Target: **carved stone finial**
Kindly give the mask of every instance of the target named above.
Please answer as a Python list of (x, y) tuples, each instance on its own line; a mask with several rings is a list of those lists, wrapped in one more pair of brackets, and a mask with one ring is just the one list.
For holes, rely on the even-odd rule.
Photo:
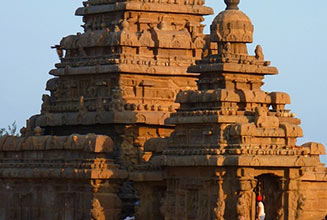
[[(211, 27), (210, 38), (212, 42), (216, 42), (245, 43), (253, 43), (253, 35), (254, 27), (249, 17), (244, 13), (238, 9), (238, 5), (241, 0), (224, 0), (227, 6), (226, 10), (219, 13), (213, 21)], [(241, 52), (247, 54), (247, 51), (243, 50), (245, 51)], [(234, 51), (238, 50), (233, 49)]]
[(224, 1), (227, 6), (226, 10), (237, 10), (239, 9), (238, 6), (239, 2), (240, 4), (240, 0), (224, 0)]
[(263, 61), (264, 60), (264, 56), (262, 48), (260, 45), (257, 45), (255, 51), (255, 55), (256, 59)]
[(20, 129), (21, 136), (24, 137), (25, 137), (27, 131), (28, 130), (24, 127)]

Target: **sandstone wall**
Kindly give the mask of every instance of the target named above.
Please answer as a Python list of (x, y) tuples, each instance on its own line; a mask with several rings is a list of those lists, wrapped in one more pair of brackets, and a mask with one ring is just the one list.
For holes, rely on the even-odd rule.
[(327, 215), (327, 186), (326, 181), (302, 181), (300, 185), (300, 192), (302, 196), (301, 201), (299, 201), (298, 205), (301, 211), (299, 214), (301, 217), (300, 219), (314, 220), (315, 219), (321, 219), (321, 217)]

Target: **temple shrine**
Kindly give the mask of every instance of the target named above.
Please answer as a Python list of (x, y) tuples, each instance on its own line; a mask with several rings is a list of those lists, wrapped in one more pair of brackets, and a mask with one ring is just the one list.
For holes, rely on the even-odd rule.
[(205, 0), (89, 0), (83, 2), (83, 7), (76, 9), (76, 15), (83, 17), (84, 32), (64, 37), (54, 48), (60, 60), (50, 72), (53, 77), (45, 84), (50, 95), (43, 95), (40, 114), (32, 116), (21, 130), (21, 137), (7, 136), (0, 138), (0, 220), (122, 220), (131, 218), (138, 220), (255, 220), (257, 215), (256, 196), (262, 196), (267, 220), (306, 220), (323, 219), (327, 213), (327, 169), (320, 161), (319, 156), (326, 153), (323, 144), (312, 142), (297, 146), (297, 138), (302, 137), (301, 121), (286, 107), (290, 102), (290, 96), (282, 92), (267, 92), (262, 90), (264, 75), (278, 75), (278, 69), (265, 59), (263, 49), (259, 44), (251, 56), (246, 45), (253, 42), (254, 27), (249, 17), (238, 8), (240, 0), (225, 0), (226, 7), (212, 22), (209, 35), (203, 34), (203, 16), (213, 14), (213, 10), (205, 5)]

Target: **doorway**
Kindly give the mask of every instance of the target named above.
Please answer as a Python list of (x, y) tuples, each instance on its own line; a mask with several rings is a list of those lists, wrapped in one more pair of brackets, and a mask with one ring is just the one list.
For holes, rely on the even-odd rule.
[(257, 185), (254, 190), (254, 191), (256, 195), (260, 195), (262, 196), (265, 209), (265, 212), (266, 216), (265, 220), (277, 220), (281, 219), (280, 212), (280, 211), (282, 207), (282, 195), (281, 184), (278, 177), (274, 175), (270, 174), (264, 174), (257, 177)]

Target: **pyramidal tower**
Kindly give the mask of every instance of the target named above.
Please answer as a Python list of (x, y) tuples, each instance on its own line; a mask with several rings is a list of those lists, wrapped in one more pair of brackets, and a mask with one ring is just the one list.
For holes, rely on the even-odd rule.
[[(181, 91), (177, 96), (176, 102), (180, 104), (180, 108), (167, 119), (166, 124), (177, 125), (169, 138), (149, 140), (145, 145), (155, 156), (151, 158), (150, 163), (133, 176), (140, 193), (142, 213), (148, 213), (155, 208), (156, 201), (161, 201), (158, 211), (167, 219), (213, 219), (217, 220), (230, 219), (256, 219), (256, 197), (259, 195), (263, 197), (267, 219), (293, 220), (298, 219), (322, 219), (327, 213), (327, 171), (318, 156), (326, 153), (323, 144), (310, 142), (298, 147), (296, 139), (303, 136), (300, 121), (285, 106), (290, 103), (289, 95), (282, 92), (264, 92), (262, 88), (264, 75), (277, 75), (277, 68), (270, 66), (270, 62), (265, 60), (262, 47), (258, 44), (253, 55), (249, 55), (246, 43), (252, 43), (254, 28), (249, 18), (238, 8), (239, 0), (225, 0), (227, 7), (211, 23), (210, 44), (205, 57), (189, 68), (190, 73), (200, 73), (196, 90)], [(165, 146), (160, 148), (155, 146)]]
[(150, 138), (168, 136), (174, 127), (164, 124), (165, 119), (180, 106), (175, 101), (177, 93), (181, 90), (195, 89), (198, 73), (188, 73), (187, 68), (201, 58), (203, 48), (205, 44), (204, 25), (200, 23), (204, 20), (203, 16), (213, 13), (212, 9), (204, 6), (204, 0), (194, 0), (190, 1), (180, 0), (152, 0), (148, 1), (132, 0), (90, 0), (83, 2), (84, 7), (78, 8), (75, 15), (83, 16), (83, 23), (84, 32), (64, 37), (59, 44), (54, 46), (57, 50), (60, 61), (50, 73), (54, 77), (47, 82), (46, 88), (51, 95), (44, 95), (41, 114), (34, 116), (29, 120), (26, 134), (31, 135), (36, 127), (42, 128), (42, 135), (70, 135), (74, 133), (82, 134), (93, 133), (107, 135), (114, 139), (116, 159), (127, 169), (133, 169), (135, 165), (147, 160), (151, 155), (143, 151), (145, 141)]
[(83, 2), (84, 7), (77, 9), (76, 14), (83, 17), (85, 32), (64, 37), (59, 44), (54, 46), (57, 50), (61, 62), (49, 73), (55, 77), (47, 82), (47, 88), (51, 95), (44, 95), (41, 115), (33, 117), (30, 122), (32, 130), (37, 126), (41, 127), (45, 134), (69, 134), (73, 132), (85, 133), (85, 131), (95, 130), (105, 133), (109, 130), (107, 125), (122, 124), (126, 125), (135, 124), (141, 124), (157, 128), (164, 126), (164, 120), (179, 106), (175, 104), (176, 94), (181, 90), (192, 89), (196, 88), (195, 80), (197, 73), (187, 73), (187, 68), (201, 58), (202, 51), (205, 41), (203, 33), (203, 15), (213, 14), (212, 9), (204, 6), (204, 0), (194, 0), (190, 1), (180, 0), (153, 0), (149, 1), (129, 0), (91, 0)]
[(0, 206), (0, 219), (13, 220), (44, 219), (122, 219), (134, 213), (134, 204), (137, 200), (133, 184), (128, 177), (138, 164), (146, 163), (151, 156), (151, 152), (144, 152), (144, 144), (148, 139), (169, 136), (174, 127), (163, 123), (179, 106), (175, 101), (177, 93), (181, 90), (196, 89), (196, 81), (198, 74), (187, 72), (188, 67), (201, 58), (203, 48), (206, 42), (206, 37), (203, 33), (203, 16), (214, 13), (211, 8), (204, 6), (204, 0), (89, 0), (83, 2), (83, 7), (77, 9), (76, 15), (83, 17), (84, 32), (64, 37), (59, 44), (52, 46), (57, 51), (60, 61), (50, 73), (53, 77), (45, 85), (50, 95), (44, 95), (40, 114), (33, 116), (28, 120), (26, 128), (22, 128), (22, 137), (7, 137), (0, 139), (0, 176), (3, 181), (0, 185), (0, 194), (3, 201)]

